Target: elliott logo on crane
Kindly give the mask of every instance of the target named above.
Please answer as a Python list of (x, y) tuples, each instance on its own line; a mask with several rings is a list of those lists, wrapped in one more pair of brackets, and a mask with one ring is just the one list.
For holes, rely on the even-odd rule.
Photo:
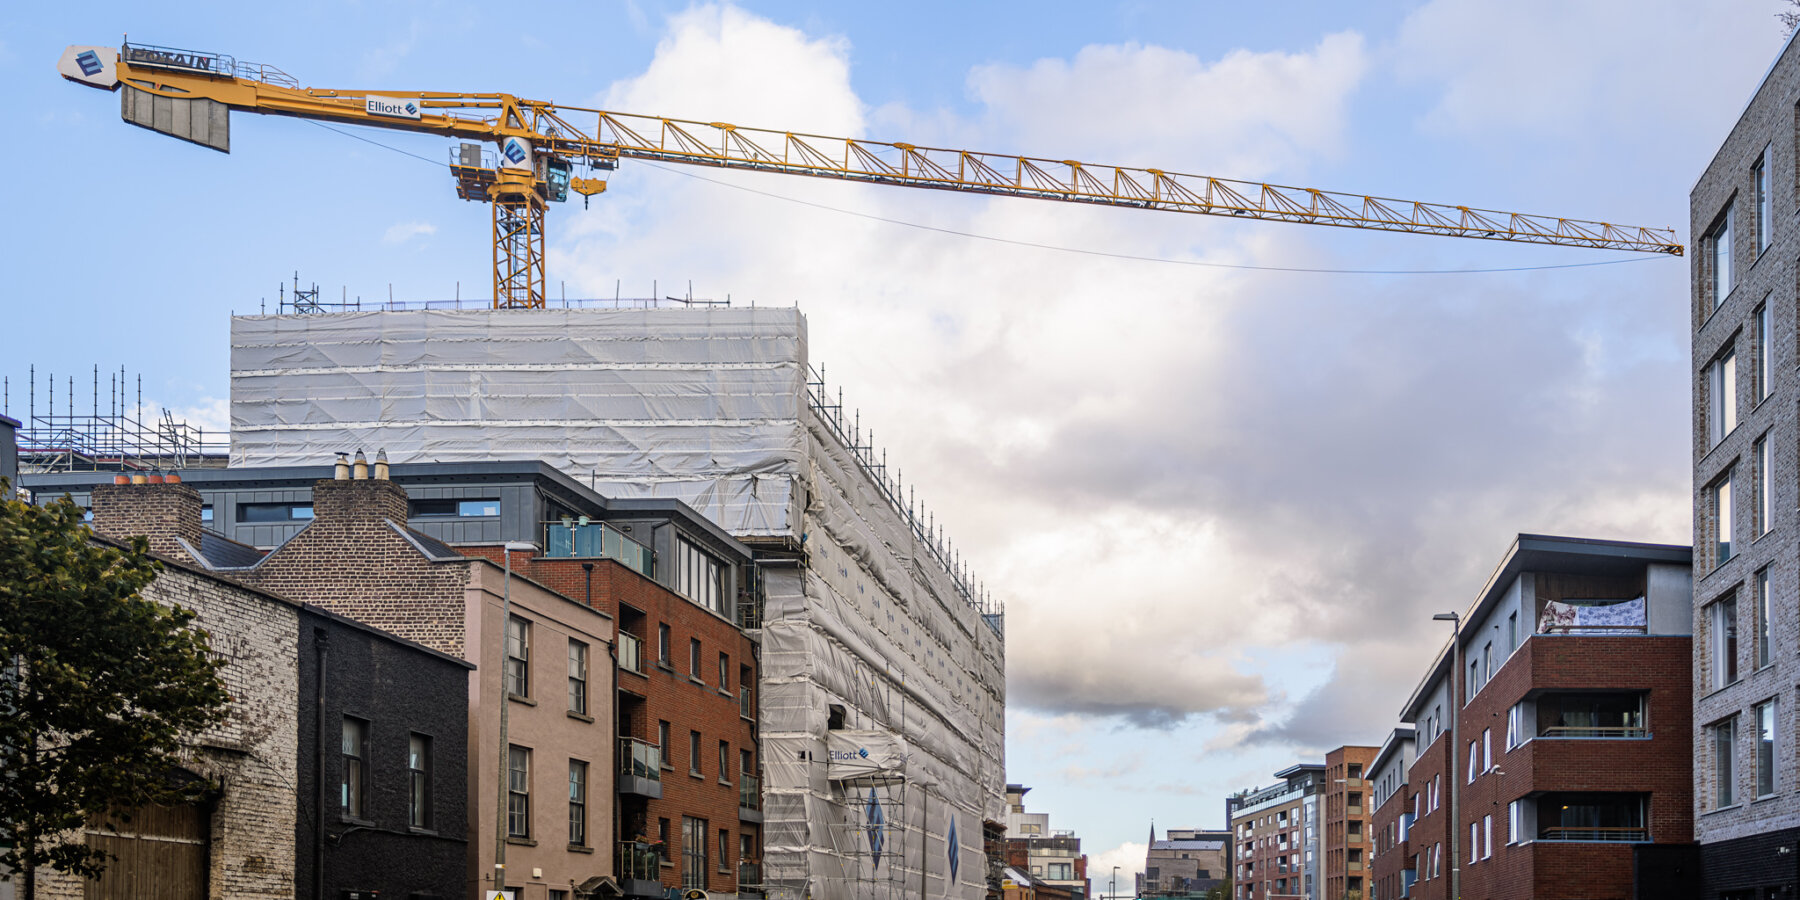
[[(492, 205), (494, 307), (542, 308), (545, 299), (544, 220), (547, 203), (565, 201), (571, 187), (586, 198), (605, 191), (606, 180), (591, 176), (613, 170), (624, 158), (1056, 201), (1422, 234), (1681, 255), (1672, 230), (1401, 200), (1139, 168), (824, 136), (564, 106), (498, 93), (422, 93), (401, 96), (309, 88), (275, 67), (239, 61), (229, 56), (123, 43), (121, 47), (72, 46), (64, 52), (57, 71), (72, 82), (121, 93), (121, 116), (128, 122), (228, 153), (231, 110), (428, 133), (471, 142), (452, 149), (450, 167), (460, 197)], [(495, 166), (486, 164), (483, 143), (499, 148)]]

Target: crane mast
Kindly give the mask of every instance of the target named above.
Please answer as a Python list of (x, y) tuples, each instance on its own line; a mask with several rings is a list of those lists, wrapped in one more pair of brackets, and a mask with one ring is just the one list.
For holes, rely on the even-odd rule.
[(571, 189), (587, 197), (605, 191), (605, 178), (623, 158), (1065, 202), (1423, 234), (1681, 255), (1674, 231), (1285, 186), (1139, 168), (834, 137), (616, 112), (523, 99), (513, 95), (305, 88), (282, 70), (223, 55), (128, 43), (118, 47), (70, 46), (57, 68), (70, 81), (120, 93), (121, 117), (130, 123), (229, 153), (229, 115), (232, 110), (440, 135), (461, 141), (450, 150), (450, 167), (460, 198), (491, 204), (495, 308), (542, 308), (545, 300), (544, 223), (548, 203), (565, 201)]

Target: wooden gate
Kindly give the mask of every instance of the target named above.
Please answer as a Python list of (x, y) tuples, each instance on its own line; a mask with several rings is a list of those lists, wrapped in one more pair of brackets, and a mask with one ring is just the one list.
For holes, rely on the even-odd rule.
[(100, 824), (91, 825), (87, 832), (87, 844), (114, 857), (100, 878), (86, 881), (84, 900), (205, 900), (207, 895), (210, 822), (206, 810), (199, 805), (185, 806), (150, 806), (133, 810), (129, 821), (115, 821), (116, 832)]

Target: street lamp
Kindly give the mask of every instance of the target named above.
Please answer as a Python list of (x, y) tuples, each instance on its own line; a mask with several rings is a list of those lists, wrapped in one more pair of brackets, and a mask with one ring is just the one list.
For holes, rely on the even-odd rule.
[(1458, 763), (1461, 748), (1459, 722), (1460, 718), (1461, 694), (1456, 688), (1457, 680), (1462, 669), (1462, 654), (1460, 640), (1460, 614), (1453, 612), (1434, 614), (1433, 621), (1449, 621), (1452, 625), (1453, 666), (1449, 680), (1451, 699), (1450, 708), (1451, 744), (1449, 756), (1449, 773), (1451, 805), (1450, 816), (1451, 881), (1449, 900), (1460, 900), (1460, 781)]
[(506, 647), (510, 616), (510, 589), (512, 570), (511, 555), (515, 552), (534, 552), (539, 548), (530, 542), (507, 541), (503, 546), (504, 565), (503, 600), (499, 629), (500, 642), (499, 689), (498, 694), (500, 710), (494, 878), (496, 891), (505, 890), (505, 880), (509, 759), (509, 701), (506, 682)]
[(1117, 896), (1117, 874), (1120, 867), (1115, 865), (1112, 868), (1110, 893), (1113, 899), (1116, 900)]

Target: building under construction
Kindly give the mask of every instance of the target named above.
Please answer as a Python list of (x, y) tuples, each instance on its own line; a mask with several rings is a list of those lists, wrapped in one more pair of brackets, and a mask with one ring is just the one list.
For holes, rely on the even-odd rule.
[(233, 318), (231, 366), (232, 466), (307, 465), (346, 449), (383, 449), (394, 463), (542, 459), (612, 498), (680, 498), (758, 551), (758, 578), (736, 613), (761, 641), (760, 737), (764, 770), (764, 893), (782, 898), (982, 897), (987, 891), (982, 824), (1004, 819), (1004, 613), (975, 583), (949, 545), (809, 364), (805, 318), (795, 309), (697, 309), (413, 310)]

